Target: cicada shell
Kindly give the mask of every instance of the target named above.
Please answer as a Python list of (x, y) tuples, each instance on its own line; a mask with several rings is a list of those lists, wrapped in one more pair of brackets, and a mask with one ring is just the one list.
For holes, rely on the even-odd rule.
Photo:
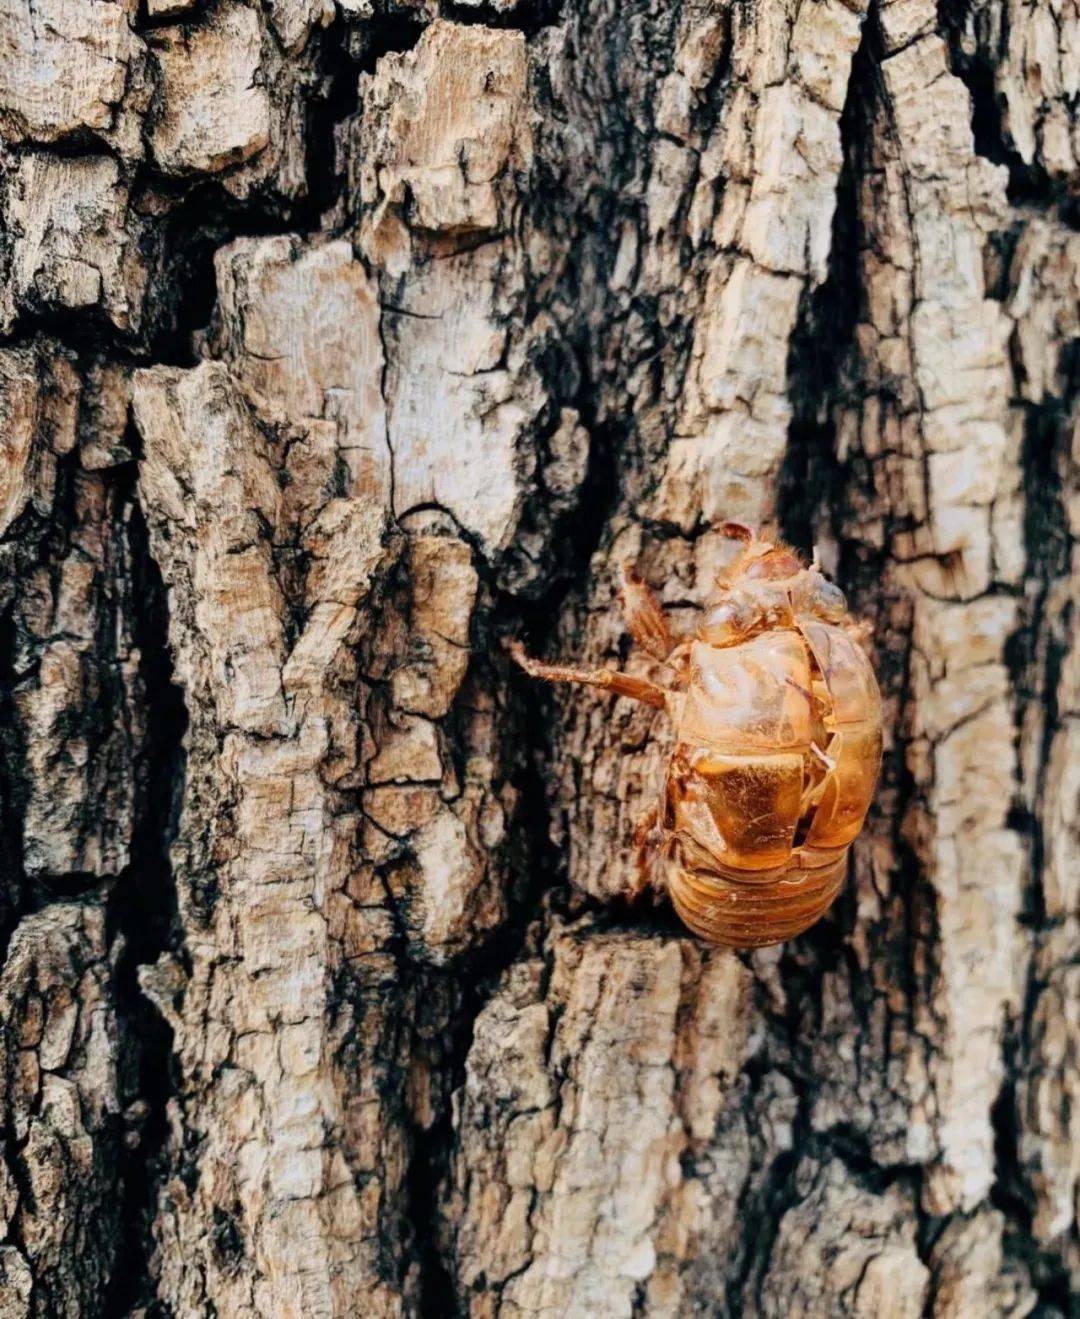
[(730, 523), (728, 531), (746, 542), (736, 560), (723, 575), (693, 637), (677, 641), (650, 591), (632, 570), (624, 573), (623, 598), (631, 633), (671, 674), (670, 684), (660, 685), (610, 669), (586, 670), (541, 664), (514, 650), (519, 663), (538, 677), (600, 686), (669, 711), (677, 735), (661, 800), (645, 836), (655, 847), (660, 879), (684, 925), (707, 942), (737, 948), (761, 947), (790, 939), (817, 921), (831, 905), (845, 880), (849, 847), (862, 828), (875, 790), (882, 754), (882, 706), (877, 681), (841, 591), (793, 551)]

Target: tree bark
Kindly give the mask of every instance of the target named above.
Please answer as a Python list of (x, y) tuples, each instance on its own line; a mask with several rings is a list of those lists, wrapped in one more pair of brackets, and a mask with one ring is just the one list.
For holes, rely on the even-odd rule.
[[(1009, 0), (456, 0), (0, 0), (0, 557), (0, 1096), (0, 1315), (13, 1316), (649, 1315), (1068, 1316), (1080, 1287), (1080, 649), (1080, 233), (1080, 19), (1067, 5)], [(656, 798), (670, 737), (662, 714), (587, 690), (541, 690), (510, 668), (502, 645), (650, 674), (651, 660), (628, 652), (613, 581), (632, 559), (687, 629), (730, 551), (724, 519), (762, 524), (820, 558), (873, 629), (887, 722), (883, 779), (841, 900), (823, 923), (786, 947), (737, 956), (688, 938), (664, 904), (631, 903), (634, 821)]]

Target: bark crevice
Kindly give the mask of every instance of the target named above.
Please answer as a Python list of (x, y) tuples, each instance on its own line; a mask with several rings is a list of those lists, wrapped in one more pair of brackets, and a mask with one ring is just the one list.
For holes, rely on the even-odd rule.
[[(130, 863), (109, 902), (109, 926), (120, 947), (116, 975), (119, 1027), (123, 1050), (126, 1131), (121, 1161), (122, 1227), (106, 1314), (119, 1316), (154, 1301), (153, 1231), (167, 1130), (167, 1106), (177, 1087), (173, 1031), (158, 1005), (150, 1002), (140, 981), (140, 968), (154, 968), (163, 956), (185, 965), (184, 935), (170, 853), (177, 831), (185, 782), (185, 735), (189, 720), (181, 691), (174, 681), (168, 642), (168, 600), (161, 574), (150, 551), (145, 521), (135, 494), (134, 471), (128, 471), (126, 485), (126, 518), (131, 534), (132, 564), (133, 639), (139, 650), (139, 671), (145, 703), (145, 737), (138, 769), (138, 791)], [(133, 452), (139, 454), (137, 439), (133, 438)]]

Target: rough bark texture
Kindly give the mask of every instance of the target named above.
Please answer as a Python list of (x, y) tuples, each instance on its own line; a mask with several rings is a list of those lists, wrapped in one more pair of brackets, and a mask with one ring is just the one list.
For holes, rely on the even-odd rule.
[[(1080, 17), (1046, 0), (295, 0), (0, 0), (0, 935), (0, 1315), (11, 1316), (645, 1315), (1066, 1316), (1080, 1287), (1080, 286)], [(884, 780), (843, 897), (823, 924), (788, 946), (743, 957), (701, 947), (662, 908), (626, 906), (635, 820), (657, 793), (669, 733), (655, 712), (584, 691), (540, 691), (509, 670), (501, 643), (649, 672), (627, 649), (612, 587), (619, 562), (633, 558), (686, 628), (731, 549), (716, 530), (725, 517), (766, 524), (821, 558), (873, 625), (888, 722)]]

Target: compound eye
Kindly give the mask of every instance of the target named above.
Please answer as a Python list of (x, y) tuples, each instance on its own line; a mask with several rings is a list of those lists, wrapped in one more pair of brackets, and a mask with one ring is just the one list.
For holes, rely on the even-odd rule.
[(826, 622), (839, 623), (847, 613), (847, 602), (844, 593), (834, 584), (823, 577), (818, 577), (812, 585), (810, 603), (811, 610)]
[(733, 595), (706, 612), (699, 633), (700, 639), (711, 645), (721, 646), (733, 644), (754, 629), (760, 618), (760, 611), (745, 599)]

